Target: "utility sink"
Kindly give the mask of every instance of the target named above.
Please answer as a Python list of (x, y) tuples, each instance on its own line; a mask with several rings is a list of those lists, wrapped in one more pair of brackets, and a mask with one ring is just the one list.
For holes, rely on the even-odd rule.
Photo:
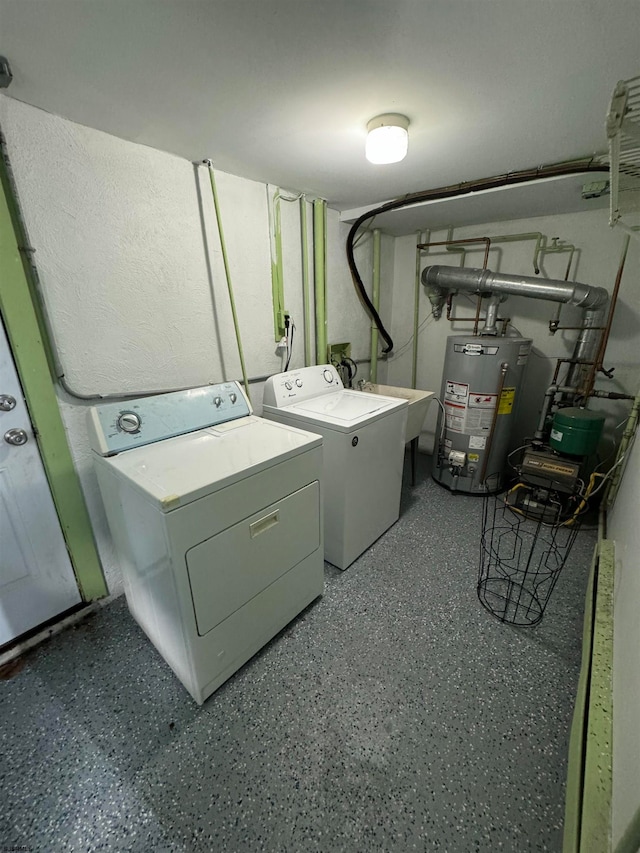
[(365, 382), (360, 390), (372, 393), (377, 393), (385, 396), (405, 399), (409, 401), (405, 443), (412, 441), (419, 437), (428, 407), (435, 392), (408, 388)]

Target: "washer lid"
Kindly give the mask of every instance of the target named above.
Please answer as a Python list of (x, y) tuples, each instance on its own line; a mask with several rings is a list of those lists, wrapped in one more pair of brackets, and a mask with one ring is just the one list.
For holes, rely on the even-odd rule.
[(279, 412), (286, 417), (293, 416), (309, 423), (315, 422), (338, 431), (349, 432), (361, 427), (396, 410), (409, 407), (407, 400), (345, 389), (300, 402), (272, 411)]
[(128, 481), (166, 512), (198, 499), (322, 444), (322, 437), (295, 428), (252, 416), (127, 451), (112, 457), (95, 457), (101, 463), (109, 466), (115, 473)]

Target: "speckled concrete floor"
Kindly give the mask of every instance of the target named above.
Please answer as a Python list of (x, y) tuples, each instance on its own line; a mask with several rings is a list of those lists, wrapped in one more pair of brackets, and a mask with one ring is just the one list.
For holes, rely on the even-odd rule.
[(0, 685), (1, 845), (32, 851), (288, 851), (465, 851), (560, 851), (568, 732), (580, 660), (583, 596), (596, 534), (582, 531), (540, 626), (520, 630), (501, 624), (481, 607), (475, 594), (481, 503), (477, 498), (454, 497), (425, 477), (414, 490), (405, 489), (401, 520), (344, 574), (328, 566), (326, 593), (198, 709), (128, 615), (123, 598), (30, 654), (22, 672)]

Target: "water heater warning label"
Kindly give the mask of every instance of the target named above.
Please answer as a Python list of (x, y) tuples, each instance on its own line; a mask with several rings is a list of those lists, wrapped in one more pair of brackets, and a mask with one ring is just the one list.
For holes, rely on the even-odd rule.
[(445, 384), (444, 406), (446, 427), (450, 432), (462, 433), (465, 431), (469, 390), (468, 384), (455, 382), (447, 380)]
[(466, 417), (467, 408), (465, 404), (459, 404), (445, 401), (444, 406), (445, 412), (446, 428), (452, 432), (463, 433), (465, 429)]
[(515, 387), (509, 387), (502, 390), (498, 407), (498, 415), (509, 414), (512, 412), (515, 398)]
[(445, 387), (445, 399), (444, 403), (447, 429), (453, 432), (471, 436), (484, 436), (490, 431), (497, 400), (497, 394), (471, 391), (468, 384), (447, 381)]
[(465, 433), (474, 436), (479, 436), (489, 432), (493, 419), (493, 415), (497, 401), (497, 395), (471, 391), (469, 398), (469, 406), (467, 414)]
[(447, 381), (445, 391), (445, 399), (457, 402), (466, 402), (469, 391), (469, 386), (466, 384)]
[(470, 407), (488, 409), (492, 409), (496, 406), (497, 394), (482, 394), (475, 392), (471, 392), (469, 403)]

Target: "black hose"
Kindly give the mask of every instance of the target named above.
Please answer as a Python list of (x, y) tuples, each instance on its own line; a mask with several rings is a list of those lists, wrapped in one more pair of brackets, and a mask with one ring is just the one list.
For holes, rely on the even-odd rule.
[[(290, 329), (289, 328), (288, 321), (285, 321), (287, 326), (288, 350), (288, 356), (285, 367), (285, 372), (288, 371), (293, 351), (293, 345), (294, 331), (295, 327), (292, 322)], [(289, 336), (289, 330), (290, 332), (290, 339)]]
[(354, 242), (357, 231), (368, 220), (380, 214), (414, 204), (422, 201), (448, 198), (494, 188), (538, 180), (545, 178), (596, 171), (600, 172), (609, 171), (609, 165), (597, 163), (593, 157), (587, 160), (574, 161), (510, 173), (483, 179), (412, 193), (386, 203), (361, 215), (354, 223), (349, 232), (346, 243), (346, 251), (348, 264), (356, 291), (370, 317), (374, 322), (387, 345), (383, 350), (384, 355), (393, 349), (393, 342), (367, 293), (355, 262), (354, 251)]

